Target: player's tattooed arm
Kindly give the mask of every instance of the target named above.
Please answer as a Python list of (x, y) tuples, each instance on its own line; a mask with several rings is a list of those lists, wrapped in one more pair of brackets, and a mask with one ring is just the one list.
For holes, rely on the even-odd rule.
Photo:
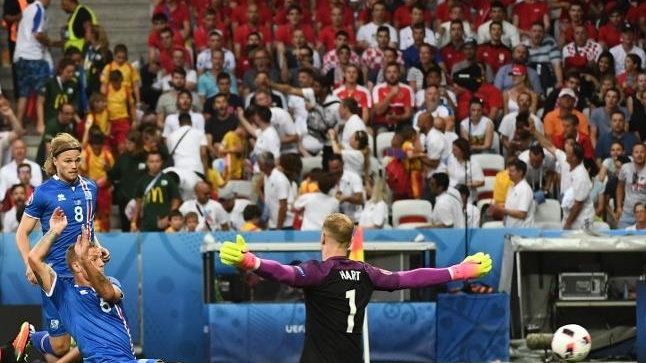
[(52, 245), (61, 234), (67, 225), (67, 219), (62, 209), (56, 207), (50, 219), (50, 229), (39, 241), (29, 253), (29, 264), (33, 271), (40, 286), (46, 291), (50, 291), (52, 283), (55, 275), (52, 270), (44, 261)]

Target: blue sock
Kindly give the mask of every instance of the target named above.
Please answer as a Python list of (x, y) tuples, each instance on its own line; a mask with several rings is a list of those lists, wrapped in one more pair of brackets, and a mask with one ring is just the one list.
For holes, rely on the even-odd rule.
[(51, 345), (50, 340), (50, 334), (46, 331), (39, 331), (31, 334), (30, 338), (32, 343), (33, 348), (42, 354), (49, 354), (57, 356), (54, 352)]

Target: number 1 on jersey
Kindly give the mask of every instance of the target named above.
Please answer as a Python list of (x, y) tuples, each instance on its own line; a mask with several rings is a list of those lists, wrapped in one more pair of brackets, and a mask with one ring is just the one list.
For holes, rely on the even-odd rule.
[(347, 320), (347, 328), (346, 332), (348, 333), (352, 333), (353, 332), (354, 324), (354, 318), (357, 310), (356, 307), (355, 299), (356, 295), (356, 289), (346, 291), (346, 292), (345, 298), (349, 300), (349, 304), (350, 310)]

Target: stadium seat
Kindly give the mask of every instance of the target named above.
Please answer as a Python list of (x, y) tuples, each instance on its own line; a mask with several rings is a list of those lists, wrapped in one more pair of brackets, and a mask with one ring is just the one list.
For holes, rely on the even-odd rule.
[(231, 187), (236, 197), (241, 198), (249, 199), (252, 193), (253, 186), (251, 180), (232, 180), (228, 182)]
[(306, 157), (302, 157), (302, 166), (301, 177), (308, 173), (313, 169), (316, 168), (322, 168), (322, 156), (310, 156)]
[(475, 154), (471, 156), (471, 161), (478, 163), (481, 167), (485, 176), (495, 176), (500, 171), (504, 169), (504, 163), (505, 161), (503, 156), (498, 154)]
[(536, 208), (534, 218), (535, 224), (541, 228), (547, 228), (548, 223), (550, 226), (556, 224), (561, 225), (562, 217), (562, 212), (560, 204), (558, 200), (552, 199), (546, 199), (544, 203), (538, 204)]
[(492, 145), (492, 149), (494, 150), (496, 154), (500, 154), (501, 152), (501, 148), (500, 135), (497, 130), (496, 132), (495, 129), (493, 133)]
[(487, 229), (500, 228), (504, 228), (503, 222), (501, 221), (488, 221), (490, 222), (485, 222), (482, 226), (482, 228)]
[(476, 202), (478, 202), (484, 199), (492, 199), (493, 197), (494, 184), (495, 180), (495, 176), (485, 176), (484, 185), (478, 188), (477, 189), (477, 195)]
[(425, 200), (411, 199), (404, 200), (395, 201), (392, 205), (393, 228), (414, 228), (418, 226), (431, 223), (432, 207), (431, 203)]
[(384, 132), (377, 135), (376, 140), (376, 157), (380, 162), (384, 157), (383, 153), (385, 149), (391, 147), (391, 142), (395, 134), (394, 132)]

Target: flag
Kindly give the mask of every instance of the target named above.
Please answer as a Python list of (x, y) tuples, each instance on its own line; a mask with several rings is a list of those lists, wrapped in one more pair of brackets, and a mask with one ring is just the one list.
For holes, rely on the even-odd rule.
[(350, 250), (350, 254), (349, 258), (352, 260), (364, 262), (363, 232), (362, 227), (358, 226), (355, 230), (352, 240)]

